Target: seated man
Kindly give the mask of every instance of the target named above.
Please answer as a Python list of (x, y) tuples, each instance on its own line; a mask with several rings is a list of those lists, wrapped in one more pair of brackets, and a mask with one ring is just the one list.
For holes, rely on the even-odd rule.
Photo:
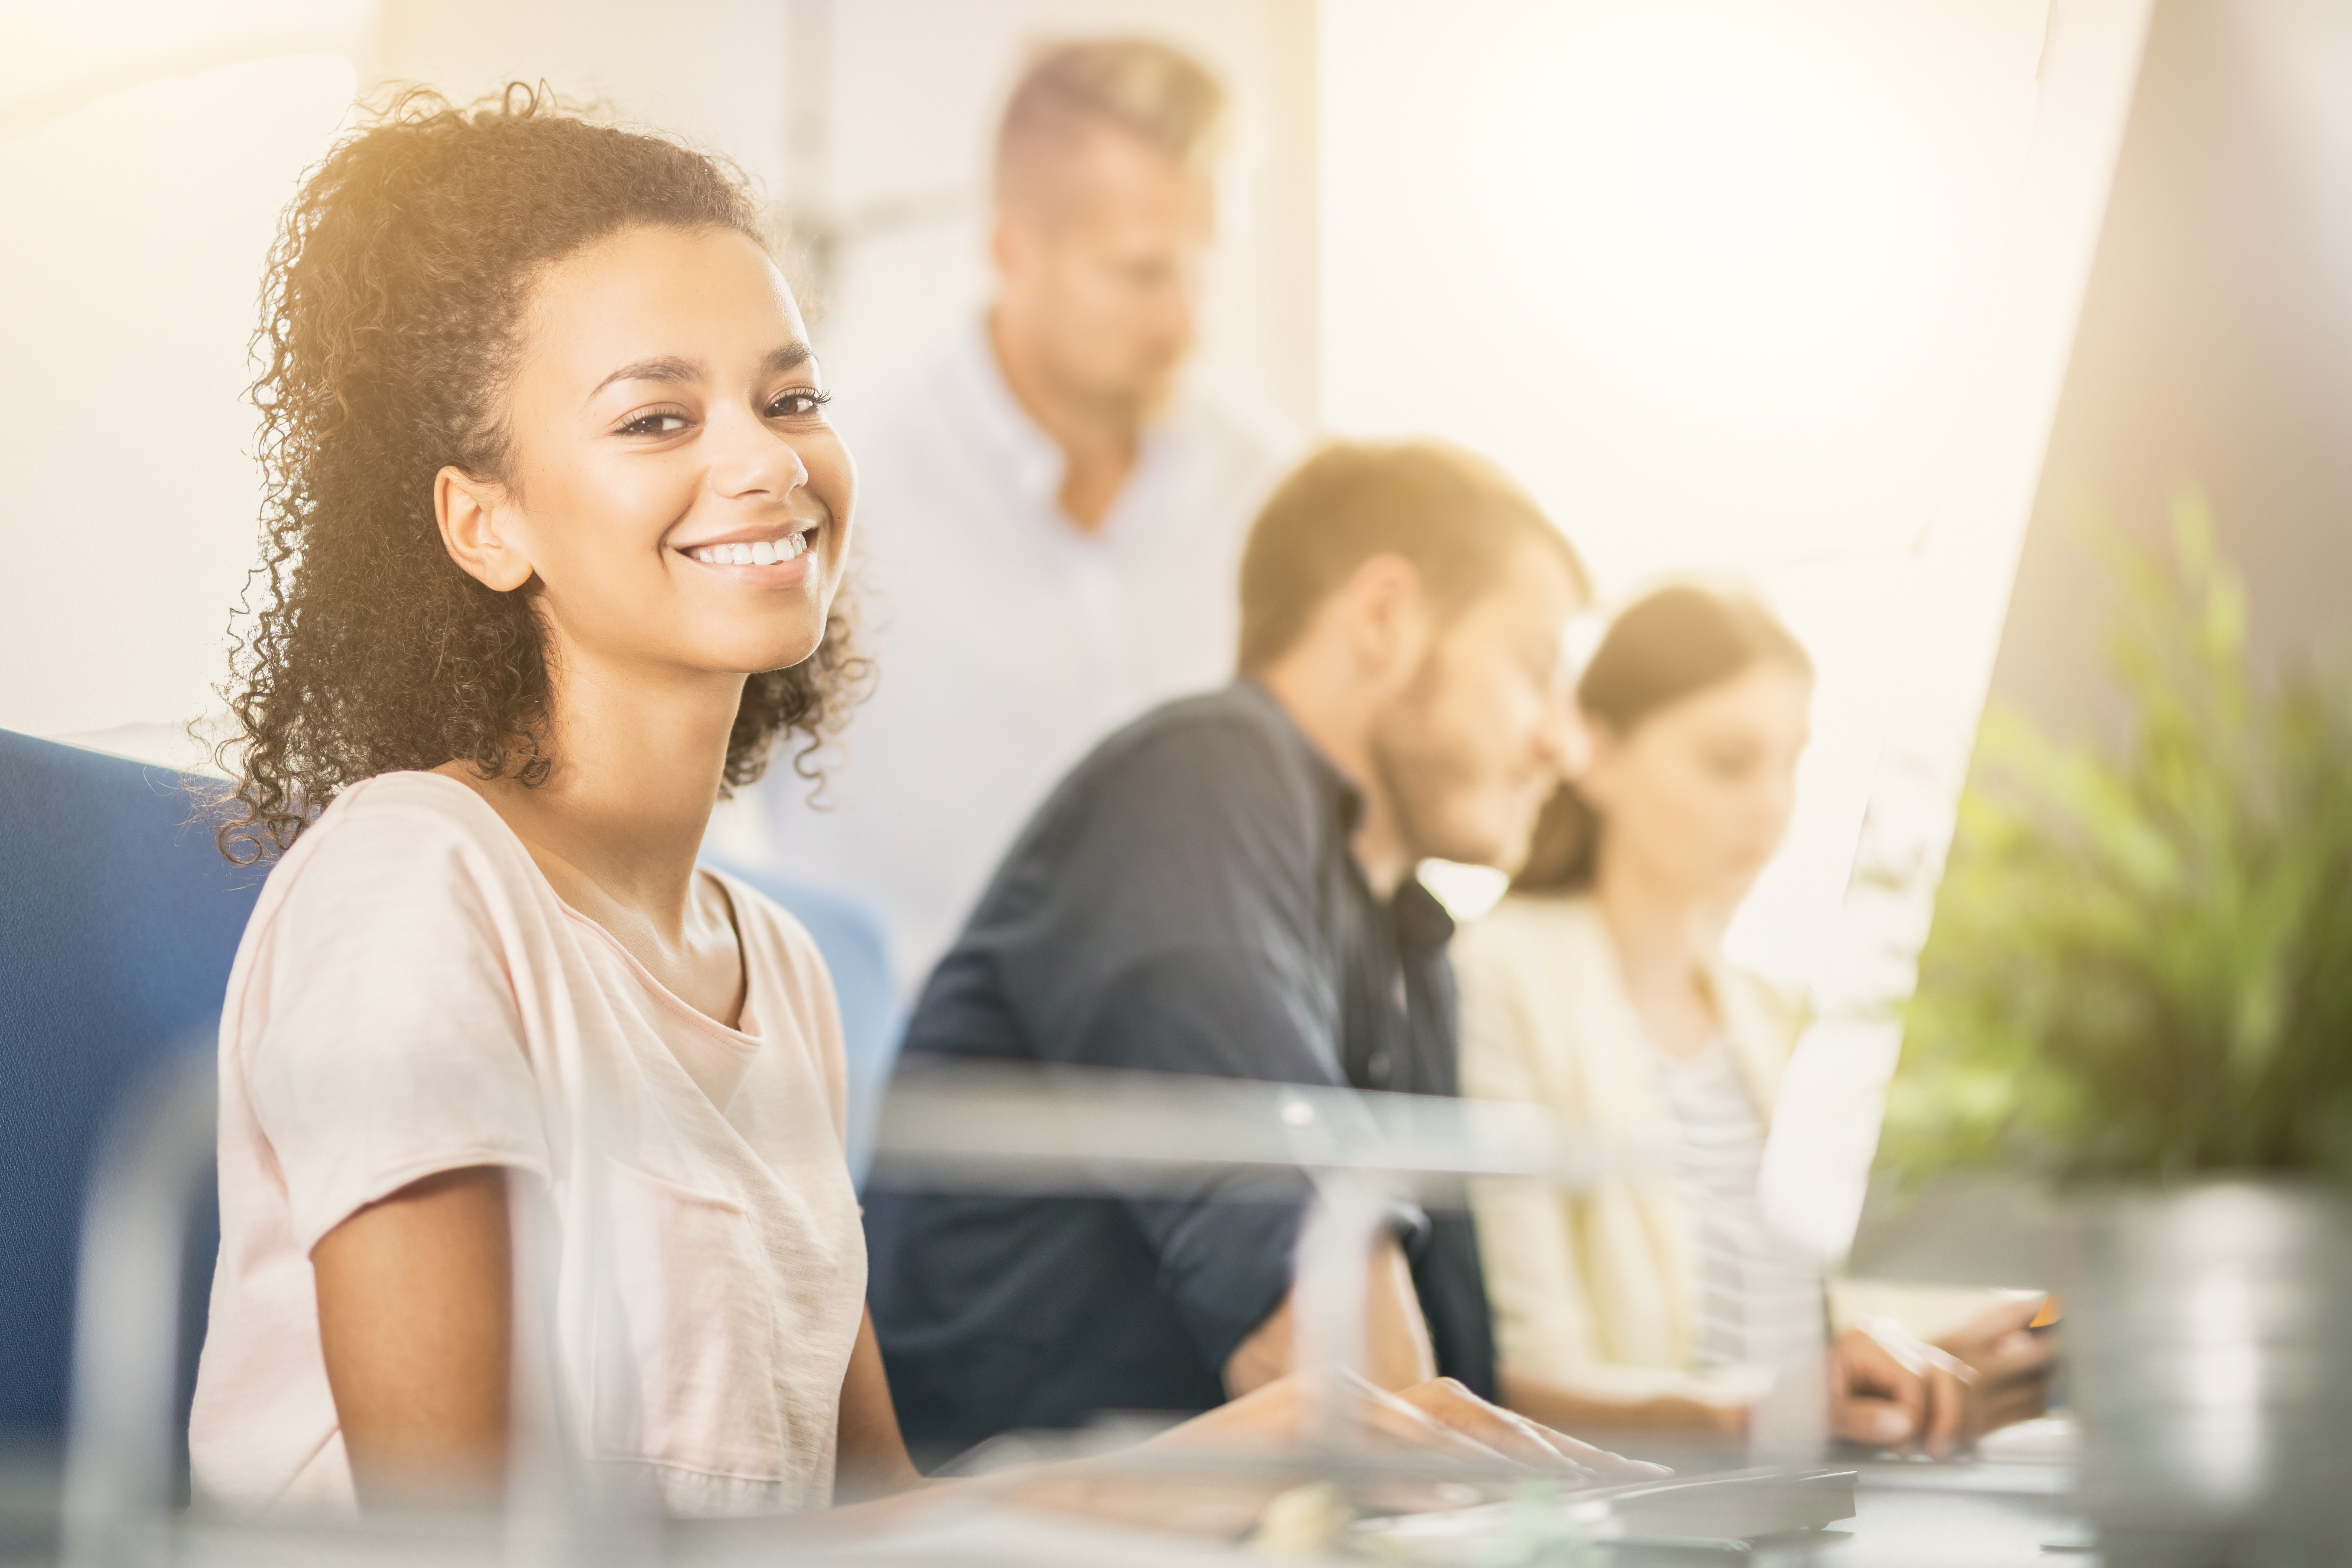
[[(906, 1062), (994, 1058), (1453, 1095), (1457, 1089), (1448, 916), (1412, 877), (1423, 858), (1511, 864), (1567, 762), (1570, 721), (1561, 685), (1561, 632), (1589, 592), (1578, 555), (1526, 494), (1482, 459), (1437, 445), (1336, 445), (1310, 460), (1278, 489), (1253, 529), (1241, 574), (1240, 678), (1223, 690), (1164, 705), (1108, 739), (1066, 779), (1024, 831), (921, 997), (906, 1038)], [(1303, 1198), (1209, 1182), (1184, 1201), (873, 1193), (867, 1205), (874, 1318), (908, 1441), (940, 1455), (1011, 1427), (1072, 1426), (1097, 1410), (1202, 1410), (1283, 1373), (1291, 1354), (1287, 1299)], [(1497, 1386), (1475, 1241), (1466, 1215), (1440, 1214), (1387, 1249), (1373, 1283), (1369, 1376), (1394, 1387), (1441, 1372), (1491, 1397)]]

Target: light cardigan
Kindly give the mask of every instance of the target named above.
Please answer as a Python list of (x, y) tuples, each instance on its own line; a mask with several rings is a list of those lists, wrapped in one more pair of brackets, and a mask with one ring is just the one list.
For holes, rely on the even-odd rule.
[[(1481, 1184), (1473, 1203), (1501, 1362), (1593, 1394), (1623, 1397), (1754, 1392), (1736, 1374), (1703, 1375), (1695, 1370), (1696, 1295), (1695, 1233), (1668, 1167), (1651, 1176), (1612, 1178), (1592, 1190), (1565, 1194), (1522, 1182)], [(1461, 1005), (1462, 1090), (1465, 1096), (1541, 1104), (1573, 1131), (1588, 1131), (1612, 1144), (1670, 1148), (1675, 1129), (1612, 936), (1597, 906), (1588, 896), (1513, 895), (1454, 941)], [(1792, 1033), (1763, 988), (1714, 959), (1705, 971), (1729, 1053), (1768, 1124)]]

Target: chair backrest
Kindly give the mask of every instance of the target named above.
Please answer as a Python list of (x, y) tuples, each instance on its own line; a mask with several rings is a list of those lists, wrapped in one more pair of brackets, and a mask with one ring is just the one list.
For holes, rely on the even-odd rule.
[(809, 931), (830, 971), (842, 1017), (848, 1080), (849, 1159), (853, 1175), (862, 1188), (871, 1153), (872, 1134), (906, 1023), (892, 974), (886, 923), (878, 910), (853, 895), (836, 889), (802, 883), (708, 856), (706, 860), (754, 887), (794, 916)]
[[(203, 795), (220, 787), (169, 771), (0, 730), (0, 1431), (54, 1440), (63, 1433), (77, 1255), (85, 1184), (98, 1136), (121, 1091), (173, 1050), (210, 1051), (228, 972), (264, 874), (225, 862), (199, 810)], [(203, 1281), (198, 1280), (191, 1333), (200, 1343)]]

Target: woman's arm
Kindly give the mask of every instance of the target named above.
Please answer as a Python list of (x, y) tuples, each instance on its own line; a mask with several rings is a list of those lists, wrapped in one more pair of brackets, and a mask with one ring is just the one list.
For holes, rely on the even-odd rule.
[(923, 1484), (923, 1478), (910, 1461), (898, 1423), (869, 1311), (863, 1316), (840, 1394), (834, 1500), (836, 1506), (902, 1493)]
[(326, 1371), (359, 1499), (363, 1508), (400, 1503), (491, 1503), (503, 1487), (509, 1422), (511, 1251), (505, 1171), (475, 1166), (426, 1177), (352, 1215), (321, 1238), (311, 1253)]

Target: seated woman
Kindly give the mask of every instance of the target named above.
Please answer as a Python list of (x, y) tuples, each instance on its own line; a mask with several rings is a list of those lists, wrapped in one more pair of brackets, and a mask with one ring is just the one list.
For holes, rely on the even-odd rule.
[[(1792, 1024), (1765, 988), (1723, 963), (1717, 937), (1780, 842), (1791, 814), (1794, 771), (1807, 737), (1812, 668), (1803, 650), (1759, 603), (1736, 595), (1675, 585), (1636, 602), (1613, 623), (1576, 689), (1591, 742), (1588, 766), (1549, 804), (1508, 897), (1456, 941), (1466, 1095), (1540, 1103), (1574, 1128), (1674, 1152), (1669, 1180), (1621, 1179), (1573, 1194), (1501, 1185), (1478, 1195), (1475, 1212), (1502, 1359), (1575, 1391), (1581, 1425), (1738, 1438), (1773, 1373), (1822, 1350), (1827, 1313), (1819, 1269), (1771, 1240), (1757, 1196), (1764, 1142)], [(1841, 1436), (1946, 1452), (1988, 1427), (2040, 1412), (2048, 1347), (2023, 1331), (2039, 1301), (1997, 1307), (1938, 1347), (1852, 1330), (1831, 1345), (1831, 1425)]]
[[(508, 1460), (514, 1294), (509, 1202), (548, 1243), (558, 1381), (586, 1457), (638, 1478), (674, 1512), (793, 1510), (915, 1487), (863, 1304), (866, 1255), (845, 1154), (842, 1041), (827, 975), (806, 933), (751, 889), (695, 865), (713, 804), (789, 738), (802, 767), (837, 723), (861, 669), (836, 606), (853, 523), (854, 478), (802, 320), (738, 176), (683, 146), (557, 113), (521, 89), (470, 112), (415, 94), (331, 153), (291, 205), (266, 279), (263, 457), (269, 479), (264, 604), (238, 658), (236, 817), (223, 842), (278, 859), (242, 942), (220, 1027), (222, 1244), (191, 1432), (195, 1481), (223, 1503), (255, 1508), (494, 1496)], [(1588, 1478), (1611, 1459), (1437, 1384), (1360, 1403), (1368, 1425), (1405, 1440)], [(1203, 1416), (1172, 1441), (1274, 1440), (1291, 1431), (1297, 1399), (1279, 1388)]]

